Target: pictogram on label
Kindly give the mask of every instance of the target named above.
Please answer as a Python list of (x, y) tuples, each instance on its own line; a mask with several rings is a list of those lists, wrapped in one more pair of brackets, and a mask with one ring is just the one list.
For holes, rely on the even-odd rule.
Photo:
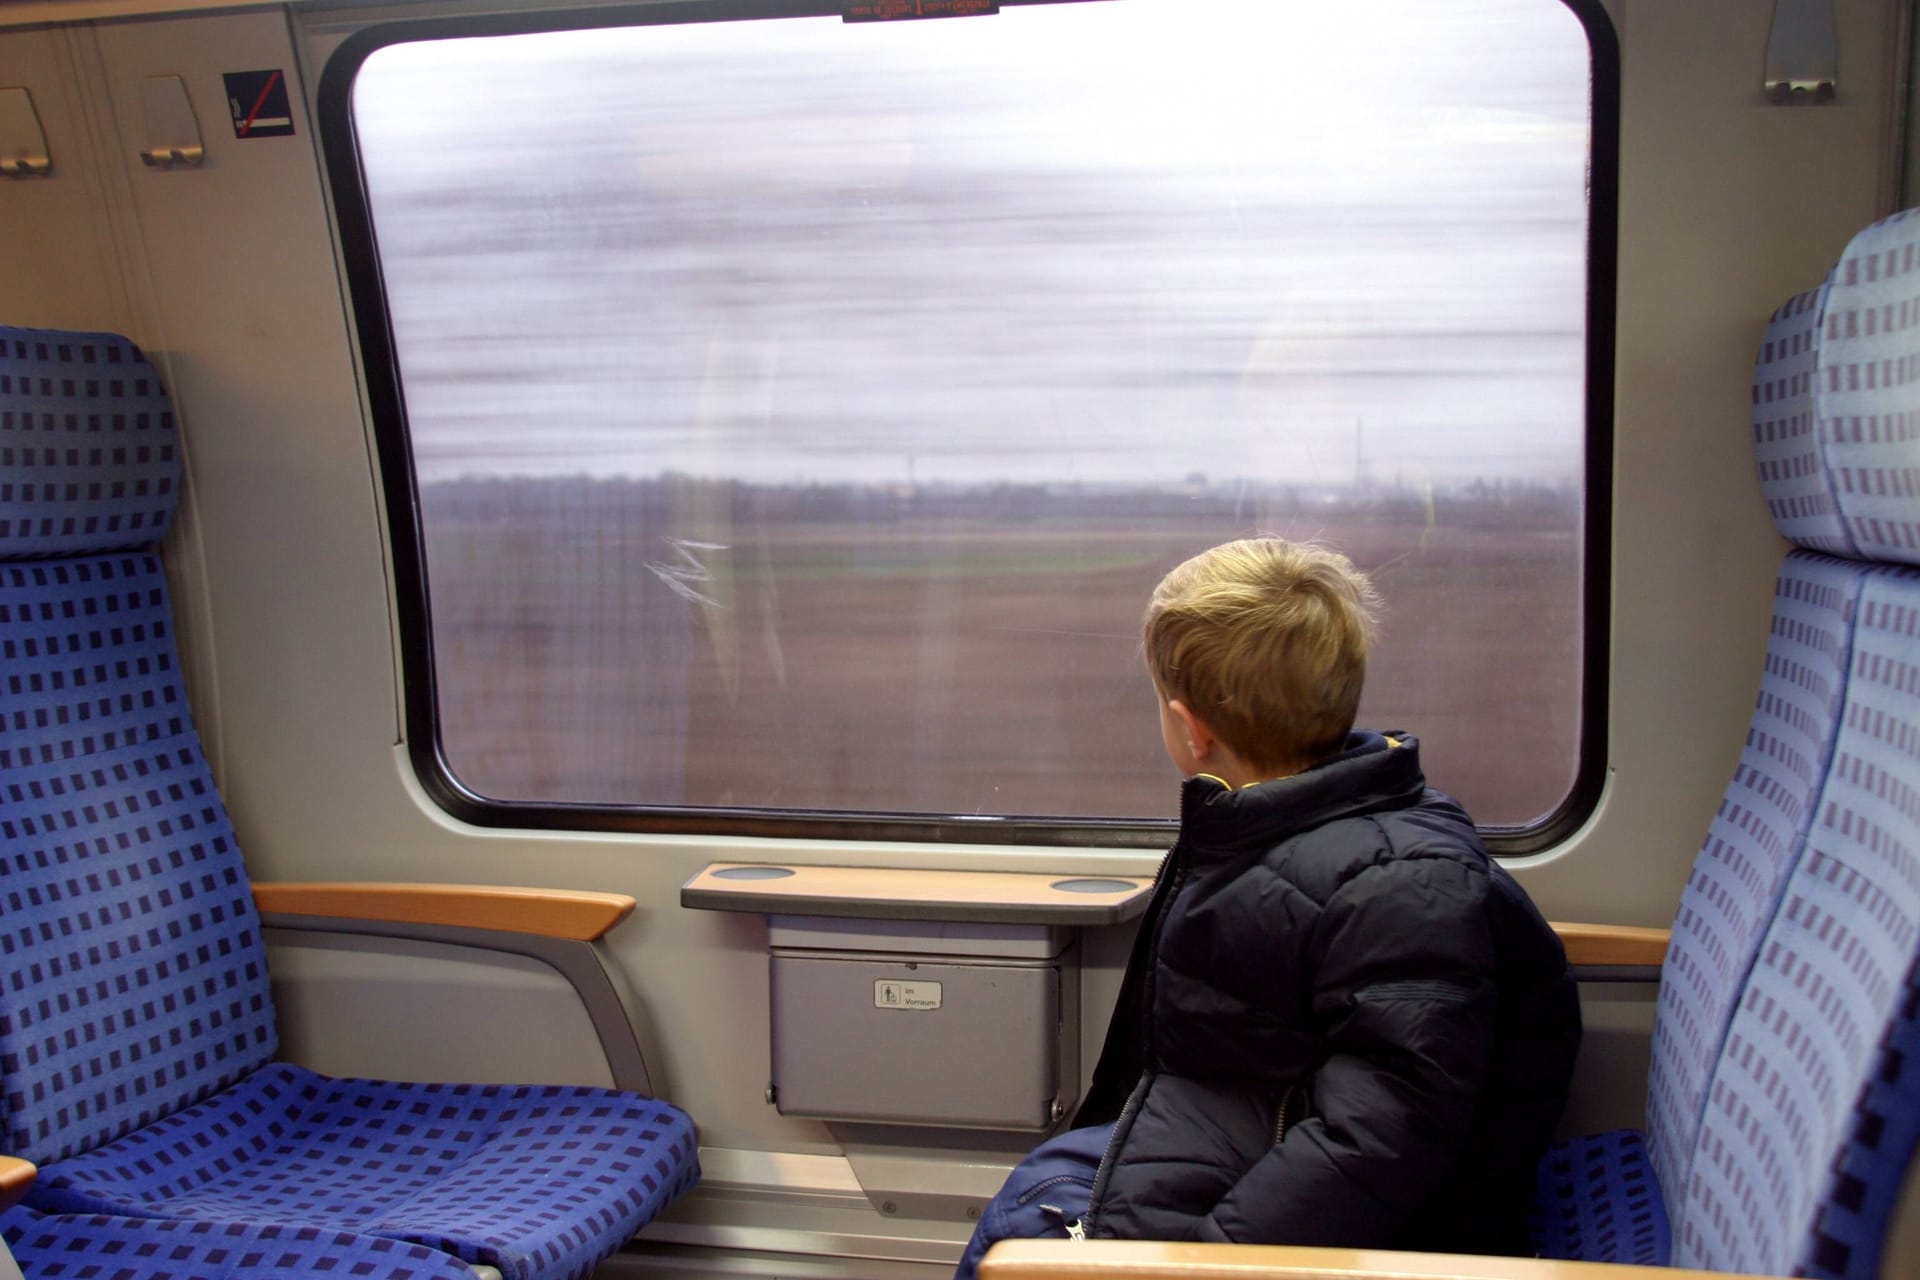
[(938, 982), (922, 981), (876, 980), (874, 984), (874, 1003), (876, 1008), (891, 1009), (929, 1010), (941, 1008), (942, 999), (942, 984)]
[(295, 131), (287, 82), (281, 69), (225, 73), (223, 77), (236, 139), (247, 139), (293, 135)]

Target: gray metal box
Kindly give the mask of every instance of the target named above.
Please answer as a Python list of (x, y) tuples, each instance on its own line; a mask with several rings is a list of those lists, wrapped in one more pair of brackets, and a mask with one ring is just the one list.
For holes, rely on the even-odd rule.
[(1071, 950), (1040, 959), (774, 947), (770, 959), (774, 1098), (782, 1115), (854, 1121), (1025, 1130), (1047, 1129), (1076, 1100), (1078, 1081), (1077, 963)]

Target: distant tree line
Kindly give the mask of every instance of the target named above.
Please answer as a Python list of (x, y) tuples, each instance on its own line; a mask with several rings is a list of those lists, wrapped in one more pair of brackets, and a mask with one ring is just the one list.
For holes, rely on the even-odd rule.
[(431, 520), (536, 520), (565, 511), (574, 521), (584, 514), (637, 508), (661, 514), (694, 503), (707, 512), (760, 521), (885, 523), (912, 519), (1081, 520), (1196, 518), (1243, 521), (1260, 512), (1303, 510), (1335, 520), (1343, 515), (1397, 519), (1494, 514), (1550, 523), (1577, 520), (1582, 496), (1578, 484), (1483, 478), (1429, 489), (1400, 483), (1334, 487), (1242, 482), (1212, 483), (1197, 475), (1169, 485), (992, 481), (979, 483), (822, 483), (766, 484), (667, 473), (652, 477), (469, 477), (423, 484), (420, 495)]

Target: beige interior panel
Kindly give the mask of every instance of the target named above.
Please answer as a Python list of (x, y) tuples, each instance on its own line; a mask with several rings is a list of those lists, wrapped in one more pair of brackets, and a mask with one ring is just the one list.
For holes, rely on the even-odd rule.
[[(570, 986), (554, 971), (532, 959), (443, 944), (377, 938), (303, 934), (270, 938), (269, 963), (284, 1058), (325, 1074), (402, 1080), (612, 1086), (589, 1016)], [(454, 1061), (462, 1065), (453, 1075), (446, 1070)]]
[(1588, 983), (1580, 984), (1583, 1039), (1568, 1106), (1558, 1129), (1561, 1137), (1602, 1133), (1624, 1128), (1641, 1129), (1645, 1118), (1647, 1069), (1658, 987), (1651, 983)]
[(6, 324), (88, 330), (111, 329), (132, 334), (136, 324), (124, 291), (107, 208), (107, 188), (96, 154), (98, 122), (78, 87), (74, 58), (84, 57), (89, 47), (59, 28), (0, 32), (0, 87), (25, 87), (46, 140), (53, 168), (46, 177), (0, 179), (0, 244), (11, 246), (0, 280), (0, 314)]

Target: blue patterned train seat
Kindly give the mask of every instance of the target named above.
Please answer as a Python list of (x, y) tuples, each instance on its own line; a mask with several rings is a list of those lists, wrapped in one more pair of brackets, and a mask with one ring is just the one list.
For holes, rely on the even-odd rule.
[(36, 1280), (312, 1280), (316, 1277), (341, 1276), (361, 1280), (471, 1280), (474, 1272), (448, 1254), (395, 1240), (308, 1227), (119, 1218), (101, 1215), (42, 1215), (19, 1209), (0, 1219), (8, 1247), (25, 1274)]
[(1870, 575), (1862, 592), (1845, 715), (1814, 828), (1767, 933), (1729, 1030), (1703, 1122), (1673, 1260), (1682, 1265), (1767, 1273), (1844, 1276), (1878, 1274), (1878, 1268), (1856, 1269), (1841, 1231), (1827, 1224), (1843, 1206), (1833, 1181), (1857, 1113), (1903, 1007), (1920, 935), (1920, 570), (1883, 568)]
[(1562, 1143), (1540, 1167), (1534, 1238), (1543, 1256), (1870, 1280), (1914, 1146), (1920, 1082), (1903, 1057), (1914, 1036), (1914, 968), (1920, 934), (1920, 573), (1896, 566), (1920, 562), (1920, 216), (1904, 213), (1861, 232), (1821, 287), (1792, 299), (1773, 316), (1755, 370), (1752, 420), (1758, 470), (1771, 516), (1794, 549), (1780, 572), (1761, 688), (1740, 763), (1696, 860), (1675, 918), (1656, 1011), (1645, 1130)]
[(123, 1251), (144, 1218), (171, 1240), (197, 1222), (286, 1239), (387, 1239), (527, 1280), (584, 1276), (698, 1178), (692, 1121), (659, 1100), (607, 1089), (416, 1084), (328, 1079), (275, 1059), (277, 1041), (264, 942), (241, 852), (203, 757), (181, 679), (158, 548), (177, 496), (180, 458), (171, 410), (152, 368), (124, 338), (0, 328), (0, 870), (0, 1149), (41, 1165), (29, 1210), (64, 1219), (58, 1257), (69, 1259), (94, 1230), (74, 1215), (103, 1215), (98, 1240)]

